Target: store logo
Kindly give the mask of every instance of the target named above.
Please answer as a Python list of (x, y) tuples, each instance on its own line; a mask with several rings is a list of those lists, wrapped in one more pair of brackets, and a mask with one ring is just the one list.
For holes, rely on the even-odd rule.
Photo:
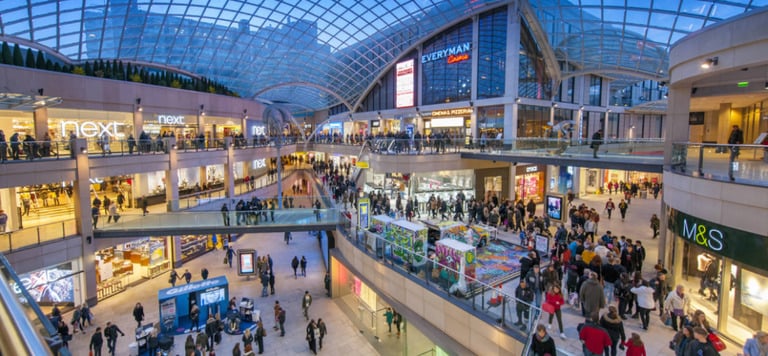
[(253, 161), (255, 168), (265, 168), (266, 166), (266, 159), (264, 158), (256, 160)]
[(537, 172), (538, 168), (538, 166), (528, 166), (530, 167), (526, 167), (525, 171), (528, 173)]
[(422, 56), (422, 63), (426, 63), (444, 58), (448, 58), (448, 63), (454, 63), (462, 61), (469, 59), (469, 53), (467, 53), (471, 51), (471, 42), (467, 42), (458, 45), (429, 53)]
[(158, 115), (157, 118), (159, 124), (166, 125), (185, 125), (185, 116), (181, 115)]
[(80, 137), (91, 138), (104, 135), (105, 134), (110, 137), (117, 137), (118, 133), (117, 130), (118, 126), (124, 125), (123, 123), (115, 122), (104, 123), (100, 122), (93, 122), (87, 121), (83, 122), (71, 121), (61, 121), (61, 128), (62, 134), (66, 134), (70, 130), (74, 131), (76, 135)]
[(256, 136), (265, 135), (265, 126), (254, 126), (252, 129), (253, 135)]
[(220, 282), (216, 280), (206, 280), (201, 282), (186, 284), (186, 285), (169, 289), (165, 294), (168, 296), (173, 296), (179, 294), (183, 294), (193, 290), (198, 290), (204, 288), (208, 288), (217, 286)]
[(693, 223), (689, 224), (688, 219), (683, 219), (682, 234), (683, 238), (692, 241), (701, 246), (706, 247), (714, 251), (722, 251), (724, 247), (724, 243), (725, 237), (723, 232), (717, 229), (709, 228), (703, 224), (699, 223)]

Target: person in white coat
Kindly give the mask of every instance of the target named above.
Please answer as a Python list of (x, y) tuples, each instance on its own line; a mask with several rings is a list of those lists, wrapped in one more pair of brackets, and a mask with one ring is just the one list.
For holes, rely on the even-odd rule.
[[(690, 297), (685, 293), (685, 289), (683, 285), (677, 285), (676, 289), (670, 292), (667, 296), (664, 302), (664, 311), (670, 314), (672, 322), (672, 326), (675, 331), (677, 331), (683, 327), (684, 323), (684, 317), (690, 305)], [(677, 322), (679, 317), (679, 323)]]
[(643, 280), (639, 286), (630, 289), (631, 292), (636, 295), (637, 299), (638, 311), (639, 317), (641, 321), (643, 330), (648, 330), (649, 320), (649, 316), (650, 312), (655, 306), (655, 302), (653, 296), (654, 292), (653, 288), (649, 287), (648, 282)]

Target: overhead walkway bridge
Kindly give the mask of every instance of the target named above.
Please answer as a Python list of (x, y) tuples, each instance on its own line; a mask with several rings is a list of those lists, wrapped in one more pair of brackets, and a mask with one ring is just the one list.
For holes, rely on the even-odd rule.
[[(295, 209), (266, 210), (266, 215), (247, 212), (191, 211), (160, 213), (128, 215), (122, 215), (118, 223), (106, 223), (106, 217), (101, 217), (94, 231), (94, 238), (116, 238), (142, 236), (160, 236), (186, 234), (233, 234), (275, 232), (285, 232), (334, 230), (341, 221), (339, 209)], [(228, 224), (224, 224), (227, 217), (229, 219)]]

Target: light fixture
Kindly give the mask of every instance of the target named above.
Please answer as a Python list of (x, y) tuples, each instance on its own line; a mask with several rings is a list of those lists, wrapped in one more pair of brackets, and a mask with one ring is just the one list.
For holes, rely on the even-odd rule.
[(136, 105), (141, 105), (141, 101), (143, 100), (139, 97), (135, 99)]
[(200, 106), (200, 114), (201, 116), (205, 116), (205, 107), (202, 103)]
[(764, 89), (767, 90), (768, 90), (768, 81), (766, 81), (765, 84)]
[(39, 88), (37, 91), (40, 96), (43, 96), (44, 94), (44, 88)]
[(469, 106), (472, 107), (474, 106), (474, 102), (473, 101), (469, 101)]
[(579, 110), (584, 110), (584, 106), (582, 104), (579, 108)]
[(87, 154), (87, 149), (85, 147), (81, 147), (80, 150), (81, 154)]
[(515, 100), (516, 103), (520, 103), (521, 102), (521, 98), (517, 97)]
[(697, 87), (693, 87), (691, 90), (691, 95), (695, 95), (696, 94), (698, 89)]
[(612, 109), (608, 109), (607, 112), (610, 113), (612, 112)]
[(178, 149), (177, 148), (177, 145), (175, 144), (174, 144), (170, 147), (174, 150)]
[(701, 64), (701, 68), (704, 69), (708, 69), (714, 66), (717, 66), (719, 61), (719, 58), (717, 57), (710, 57), (712, 58), (708, 58)]
[(557, 108), (558, 107), (558, 103), (552, 103), (552, 107)]

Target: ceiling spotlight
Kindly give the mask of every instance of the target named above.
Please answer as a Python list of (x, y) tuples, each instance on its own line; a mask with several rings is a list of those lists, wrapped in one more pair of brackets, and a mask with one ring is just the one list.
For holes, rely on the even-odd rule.
[(556, 107), (558, 107), (558, 103), (552, 103), (552, 107), (558, 108)]
[(719, 58), (717, 57), (707, 58), (701, 65), (701, 68), (704, 69), (708, 69), (714, 66), (717, 66), (719, 61)]
[(39, 88), (37, 91), (40, 96), (43, 96), (44, 94), (44, 88)]
[(583, 105), (579, 107), (579, 110), (584, 110), (584, 106)]

